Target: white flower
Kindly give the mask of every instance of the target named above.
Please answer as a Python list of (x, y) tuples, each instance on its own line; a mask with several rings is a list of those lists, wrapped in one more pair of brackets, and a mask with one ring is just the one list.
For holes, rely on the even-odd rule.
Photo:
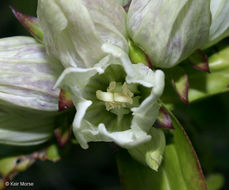
[[(164, 88), (164, 74), (161, 70), (153, 71), (142, 63), (132, 64), (128, 55), (129, 51), (128, 46), (128, 35), (126, 29), (126, 13), (121, 4), (127, 1), (99, 0), (38, 0), (38, 14), (39, 22), (44, 33), (44, 42), (49, 53), (59, 59), (66, 68), (56, 83), (56, 87), (62, 88), (66, 90), (70, 93), (77, 111), (76, 115), (73, 122), (73, 131), (78, 142), (84, 148), (88, 148), (88, 143), (97, 141), (114, 142), (120, 146), (132, 150), (143, 144), (147, 146), (155, 141), (157, 135), (160, 139), (165, 134), (159, 132), (155, 132), (153, 141), (151, 130), (158, 115), (160, 106), (158, 102)], [(160, 163), (164, 149), (165, 143), (159, 143), (158, 150), (153, 150), (148, 154), (149, 150), (144, 149), (141, 157), (147, 157), (146, 163), (152, 168), (156, 170)], [(151, 155), (156, 162), (150, 162), (147, 155)], [(139, 160), (138, 155), (133, 153), (134, 157)]]
[(44, 40), (49, 53), (60, 59), (62, 63), (65, 67), (73, 66), (76, 67), (91, 67), (106, 55), (104, 53), (100, 48), (104, 42), (112, 44), (117, 46), (128, 52), (127, 34), (125, 24), (125, 18), (126, 14), (123, 8), (117, 3), (113, 1), (107, 0), (38, 0), (38, 8), (37, 12), (40, 24), (44, 33)]
[(36, 110), (53, 111), (58, 110), (58, 102), (59, 90), (54, 90), (53, 87), (58, 77), (63, 69), (60, 63), (53, 59), (47, 56), (45, 52), (45, 48), (34, 39), (30, 37), (12, 37), (0, 39), (0, 73), (1, 71), (0, 80), (0, 100), (8, 102), (19, 106)]
[(0, 39), (0, 106), (0, 143), (18, 145), (33, 145), (42, 143), (46, 141), (52, 136), (54, 127), (55, 117), (58, 113), (58, 101), (59, 91), (58, 89), (54, 90), (53, 87), (57, 79), (63, 68), (60, 64), (46, 55), (44, 47), (31, 37), (11, 37), (9, 38)]
[(210, 29), (209, 40), (208, 44), (204, 47), (208, 47), (211, 46), (215, 44), (224, 38), (228, 36), (229, 36), (229, 1), (227, 0), (211, 0), (210, 8), (212, 15), (212, 21)]
[(151, 135), (148, 133), (152, 127), (158, 115), (159, 107), (158, 100), (163, 91), (164, 85), (164, 75), (162, 71), (158, 70), (154, 72), (146, 66), (140, 63), (135, 65), (131, 63), (128, 56), (124, 51), (117, 47), (109, 44), (103, 44), (102, 49), (109, 54), (92, 68), (79, 68), (71, 67), (66, 69), (60, 77), (56, 85), (69, 91), (72, 97), (77, 110), (77, 112), (73, 124), (73, 131), (80, 145), (84, 148), (88, 148), (88, 142), (103, 141), (110, 142), (114, 142), (122, 147), (128, 148), (136, 146), (151, 139)]
[(170, 1), (164, 0), (132, 0), (128, 13), (127, 26), (129, 34), (133, 41), (143, 49), (149, 56), (153, 64), (154, 65), (161, 68), (169, 68), (174, 66), (186, 58), (197, 49), (205, 45), (208, 40), (209, 30), (211, 22), (210, 7), (210, 0), (174, 0)]

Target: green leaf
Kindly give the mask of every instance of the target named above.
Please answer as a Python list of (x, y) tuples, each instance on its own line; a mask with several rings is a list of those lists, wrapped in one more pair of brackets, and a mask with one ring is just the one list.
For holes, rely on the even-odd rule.
[(144, 190), (205, 190), (207, 189), (204, 177), (198, 159), (189, 139), (183, 128), (172, 113), (170, 113), (173, 125), (175, 129), (172, 134), (168, 135), (164, 158), (163, 162), (158, 172), (155, 172), (135, 161), (128, 155), (126, 151), (121, 151), (116, 154), (117, 162), (120, 175), (124, 190), (136, 190), (144, 188)]
[[(188, 77), (189, 83), (188, 97), (189, 103), (204, 98), (217, 94), (227, 92), (229, 91), (229, 46), (218, 47), (221, 49), (219, 51), (212, 54), (208, 59), (209, 63), (210, 73), (203, 72), (193, 69), (186, 61), (181, 65), (179, 67), (183, 69), (187, 73)], [(175, 104), (179, 103), (179, 99), (176, 96), (172, 87), (171, 82), (172, 75), (179, 75), (175, 77), (179, 78), (180, 75), (178, 66), (170, 70), (165, 70), (167, 78), (165, 89), (163, 95), (161, 99), (166, 106), (170, 106), (172, 108)], [(174, 71), (174, 74), (170, 74)], [(170, 75), (170, 77), (167, 76)]]
[(190, 102), (203, 98), (216, 94), (228, 91), (229, 89), (228, 87), (229, 83), (229, 46), (225, 48), (216, 53), (209, 57), (209, 65), (211, 73), (195, 72), (191, 72), (188, 74), (189, 78), (190, 87), (189, 92), (189, 100)]
[(0, 188), (1, 186), (1, 182), (3, 182), (6, 180), (12, 180), (15, 175), (28, 169), (35, 161), (40, 160), (44, 161), (45, 160), (49, 160), (55, 162), (59, 160), (60, 160), (60, 154), (58, 148), (59, 147), (55, 144), (46, 145), (44, 146), (38, 146), (34, 148), (28, 147), (21, 148), (13, 146), (2, 146), (1, 144), (0, 165)]
[(223, 187), (224, 183), (224, 177), (220, 174), (210, 174), (212, 175), (208, 176), (206, 182), (207, 180), (207, 184), (208, 190), (219, 190)]

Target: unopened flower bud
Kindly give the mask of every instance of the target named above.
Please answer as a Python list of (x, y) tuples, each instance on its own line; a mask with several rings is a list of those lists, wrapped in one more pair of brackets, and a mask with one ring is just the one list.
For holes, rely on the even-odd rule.
[(58, 114), (58, 103), (59, 89), (54, 90), (53, 87), (58, 77), (62, 70), (62, 65), (46, 55), (44, 47), (31, 37), (11, 37), (9, 38), (0, 39), (0, 117), (0, 143), (18, 145), (29, 145), (38, 144), (47, 141), (52, 135), (54, 126), (55, 118)]
[(171, 1), (163, 0), (132, 0), (128, 13), (127, 26), (129, 34), (133, 41), (140, 47), (141, 47), (150, 58), (153, 65), (162, 68), (170, 68), (177, 64), (186, 58), (197, 49), (203, 46), (207, 42), (211, 20), (210, 9), (210, 0), (175, 0)]

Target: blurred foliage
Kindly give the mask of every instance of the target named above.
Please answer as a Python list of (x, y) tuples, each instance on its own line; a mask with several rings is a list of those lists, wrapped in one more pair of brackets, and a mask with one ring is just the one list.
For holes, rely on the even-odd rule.
[(228, 133), (229, 135), (229, 93), (225, 93), (220, 95), (215, 96), (193, 103), (188, 106), (180, 104), (175, 108), (175, 113), (185, 128), (191, 139), (196, 151), (204, 171), (205, 175), (209, 175), (213, 173), (220, 173), (224, 175), (225, 179), (225, 190), (229, 187), (229, 148)]
[(17, 20), (11, 11), (9, 7), (11, 6), (19, 10), (24, 13), (34, 16), (36, 16), (36, 12), (37, 0), (5, 0), (0, 2), (0, 18), (1, 16), (0, 23), (0, 38), (12, 36), (17, 35), (28, 35), (30, 34), (26, 31), (24, 29), (21, 25)]
[(208, 176), (206, 180), (207, 180), (207, 184), (208, 190), (218, 190), (223, 186), (224, 182), (224, 177), (220, 174), (212, 174)]
[[(64, 189), (69, 190), (74, 189), (113, 190), (120, 190), (121, 188), (113, 152), (111, 146), (107, 143), (91, 143), (89, 150), (83, 150), (77, 145), (72, 145), (68, 156), (64, 156), (61, 161), (54, 163), (47, 161), (38, 161), (28, 170), (15, 177), (14, 181), (21, 181), (34, 182), (34, 189)], [(214, 173), (219, 173), (223, 175), (225, 180), (224, 190), (228, 189), (229, 185), (229, 143), (228, 139), (229, 129), (229, 93), (218, 95), (192, 103), (188, 106), (182, 103), (178, 104), (175, 108), (175, 114), (181, 122), (188, 134), (195, 148), (200, 160), (203, 169), (206, 176), (210, 175)], [(36, 14), (36, 6), (37, 0), (6, 0), (0, 2), (0, 38), (17, 35), (29, 35), (13, 15), (9, 7), (10, 5), (24, 13), (35, 16)], [(9, 150), (1, 146), (0, 155), (5, 151)]]

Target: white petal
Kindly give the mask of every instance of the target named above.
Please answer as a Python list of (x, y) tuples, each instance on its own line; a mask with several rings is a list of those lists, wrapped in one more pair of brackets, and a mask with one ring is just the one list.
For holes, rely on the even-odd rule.
[(222, 39), (228, 36), (229, 36), (229, 1), (227, 0), (211, 0), (211, 5), (210, 3), (211, 8), (212, 18), (212, 23), (210, 28), (209, 41), (207, 45), (204, 47), (208, 47), (213, 45), (220, 41)]
[(33, 109), (48, 111), (58, 111), (58, 101), (59, 91), (58, 89), (54, 90), (53, 87), (57, 79), (63, 68), (60, 63), (46, 55), (44, 47), (37, 42), (33, 38), (27, 37), (12, 37), (8, 38), (0, 39), (0, 100), (23, 107)]
[[(135, 65), (131, 63), (126, 52), (117, 47), (109, 44), (104, 44), (102, 47), (103, 51), (110, 54), (92, 68), (88, 69), (70, 68), (66, 69), (58, 81), (57, 86), (64, 88), (70, 92), (77, 110), (77, 112), (73, 124), (73, 130), (77, 140), (83, 148), (88, 148), (88, 142), (102, 141), (109, 142), (114, 142), (122, 147), (127, 148), (133, 147), (144, 142), (149, 141), (151, 137), (147, 133), (153, 125), (159, 110), (158, 100), (164, 88), (164, 75), (162, 71), (158, 71), (154, 72), (146, 66), (142, 64), (137, 64)], [(107, 80), (112, 81), (114, 76), (119, 78), (123, 73), (123, 71), (112, 69), (112, 73), (106, 73), (106, 69), (112, 65), (117, 65), (125, 71), (127, 83), (132, 83), (141, 85), (149, 89), (150, 92), (148, 97), (140, 104), (140, 106), (132, 109), (133, 113), (133, 117), (132, 121), (128, 118), (119, 120), (114, 116), (110, 116), (108, 111), (106, 111), (104, 103), (100, 104), (98, 99), (94, 100), (95, 99), (88, 100), (86, 97), (87, 92), (85, 91), (87, 84), (90, 84), (91, 88), (94, 89), (94, 97), (96, 97), (96, 91), (101, 90), (102, 84), (101, 85), (102, 80), (106, 81)], [(96, 78), (89, 80), (97, 74), (105, 77), (100, 79), (101, 81), (94, 81)], [(92, 120), (96, 120), (100, 124), (93, 124)], [(95, 110), (93, 112), (89, 111), (91, 109)], [(125, 79), (125, 74), (122, 78)], [(109, 123), (106, 126), (105, 123)]]
[(122, 7), (117, 3), (113, 1), (101, 0), (54, 0), (56, 1), (39, 0), (38, 3), (38, 11), (37, 11), (39, 22), (44, 33), (44, 40), (49, 52), (61, 60), (65, 67), (73, 66), (74, 67), (90, 67), (97, 63), (101, 59), (105, 56), (104, 52), (100, 49), (103, 42), (106, 42), (114, 44), (128, 51), (128, 47), (126, 39), (125, 18), (125, 13)]
[(128, 13), (127, 25), (130, 37), (138, 45), (149, 55), (153, 64), (158, 67), (167, 68), (174, 66), (186, 58), (197, 49), (203, 46), (207, 42), (210, 24), (210, 4), (209, 0), (182, 0), (184, 1), (176, 0), (171, 1), (163, 0), (132, 0)]
[(38, 13), (39, 22), (44, 33), (44, 40), (49, 52), (61, 60), (65, 67), (72, 66), (89, 67), (98, 61), (103, 55), (100, 49), (101, 41), (98, 37), (96, 30), (91, 17), (86, 7), (83, 5), (82, 0), (68, 0), (67, 2), (63, 0), (50, 1), (44, 0), (38, 0), (38, 8), (37, 15)]

